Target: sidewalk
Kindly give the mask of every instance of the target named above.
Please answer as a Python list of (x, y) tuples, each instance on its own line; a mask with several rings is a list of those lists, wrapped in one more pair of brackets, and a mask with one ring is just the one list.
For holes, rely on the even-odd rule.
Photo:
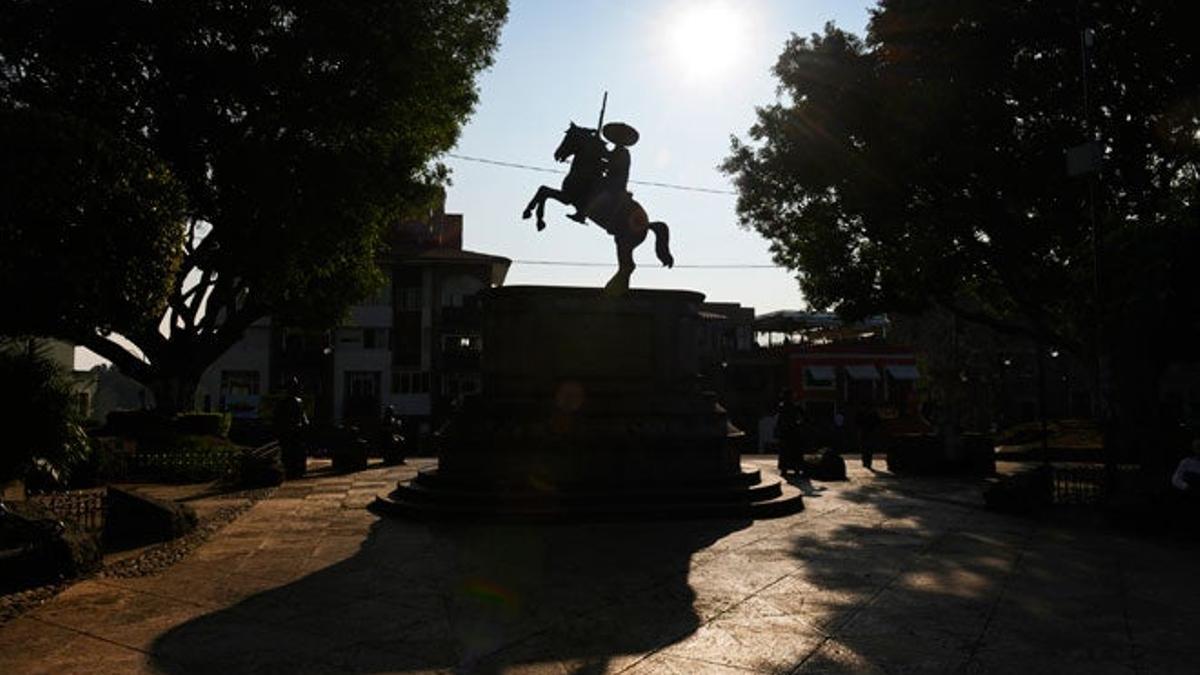
[[(803, 513), (777, 520), (575, 525), (431, 525), (379, 518), (362, 507), (422, 464), (406, 466), (287, 483), (181, 562), (152, 578), (84, 580), (45, 605), (0, 628), (0, 672), (477, 672), (584, 673), (907, 672), (1193, 672), (1195, 660), (1191, 644), (1200, 626), (1200, 585), (1193, 582), (1200, 551), (1097, 531), (1063, 529), (984, 512), (977, 487), (965, 482), (899, 478), (850, 466), (851, 482), (812, 485)], [(750, 457), (771, 476), (774, 462)]]

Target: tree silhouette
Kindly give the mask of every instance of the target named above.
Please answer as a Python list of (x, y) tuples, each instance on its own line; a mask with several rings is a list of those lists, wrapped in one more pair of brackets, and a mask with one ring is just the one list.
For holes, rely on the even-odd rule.
[[(136, 149), (166, 169), (185, 197), (179, 266), (170, 276), (165, 314), (149, 313), (138, 322), (54, 322), (49, 332), (88, 347), (153, 389), (160, 408), (190, 408), (199, 375), (257, 320), (267, 315), (309, 326), (330, 325), (383, 279), (374, 264), (384, 225), (431, 202), (439, 193), (448, 173), (432, 159), (452, 146), (477, 97), (473, 77), (490, 63), (507, 10), (505, 0), (352, 2), (348, 0), (260, 2), (211, 0), (183, 3), (8, 3), (0, 21), (0, 108), (68, 121)], [(142, 358), (111, 338), (111, 329), (135, 343)], [(105, 250), (104, 261), (119, 266), (122, 255)], [(64, 253), (51, 248), (27, 252), (39, 256)], [(4, 200), (20, 199), (5, 186)], [(114, 190), (124, 183), (114, 180), (103, 183)]]
[[(853, 316), (939, 305), (965, 318), (1094, 358), (1097, 346), (1110, 357), (1119, 396), (1137, 408), (1170, 360), (1192, 357), (1185, 345), (1199, 334), (1197, 293), (1186, 272), (1197, 253), (1198, 113), (1195, 73), (1199, 65), (1183, 2), (1071, 2), (883, 0), (874, 11), (864, 40), (827, 25), (824, 34), (790, 39), (774, 68), (780, 91), (778, 101), (760, 108), (748, 141), (735, 141), (723, 168), (736, 178), (740, 221), (770, 239), (776, 260), (794, 269), (809, 302)], [(1093, 178), (1068, 175), (1064, 151), (1094, 139), (1103, 155), (1093, 194), (1100, 248), (1102, 343), (1098, 340), (1088, 183)], [(1090, 29), (1086, 94), (1084, 87), (1083, 29)], [(1150, 351), (1138, 341), (1156, 340)]]

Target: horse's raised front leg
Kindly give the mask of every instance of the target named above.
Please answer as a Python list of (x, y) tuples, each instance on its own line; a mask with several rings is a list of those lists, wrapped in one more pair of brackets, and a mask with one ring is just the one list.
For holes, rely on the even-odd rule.
[(629, 289), (631, 276), (636, 266), (634, 262), (633, 251), (636, 244), (628, 238), (619, 236), (616, 240), (618, 263), (618, 270), (606, 285), (604, 290), (609, 295), (620, 295), (626, 293)]
[(522, 219), (528, 219), (536, 208), (537, 220), (537, 230), (541, 231), (545, 228), (544, 215), (545, 201), (549, 198), (554, 198), (560, 201), (564, 201), (562, 192), (547, 186), (541, 186), (527, 205), (522, 214)]

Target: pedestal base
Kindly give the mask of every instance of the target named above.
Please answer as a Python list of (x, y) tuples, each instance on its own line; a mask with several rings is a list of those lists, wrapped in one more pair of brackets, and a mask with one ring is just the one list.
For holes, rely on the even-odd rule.
[(776, 482), (764, 484), (758, 471), (745, 471), (727, 439), (732, 430), (714, 395), (698, 390), (697, 347), (701, 293), (639, 290), (613, 298), (596, 289), (541, 287), (508, 287), (489, 290), (484, 305), (483, 394), (467, 400), (444, 432), (439, 466), (377, 501), (377, 506), (389, 512), (438, 517), (494, 516), (544, 518), (586, 516), (688, 517), (781, 515), (803, 509), (800, 494)]

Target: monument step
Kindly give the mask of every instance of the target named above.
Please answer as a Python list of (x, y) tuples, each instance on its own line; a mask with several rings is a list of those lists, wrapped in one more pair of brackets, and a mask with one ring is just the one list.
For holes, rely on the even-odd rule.
[[(610, 486), (603, 483), (561, 483), (554, 486), (560, 492), (576, 493), (600, 489), (610, 492), (614, 490), (631, 491), (659, 491), (676, 489), (689, 490), (717, 490), (723, 488), (743, 488), (756, 485), (763, 481), (760, 469), (743, 465), (740, 471), (728, 477), (705, 479), (693, 479), (683, 483), (647, 480), (639, 480), (635, 477), (622, 477), (620, 481)], [(494, 481), (480, 478), (454, 477), (447, 476), (436, 468), (421, 470), (414, 482), (434, 489), (509, 492), (530, 489), (532, 482), (515, 485), (498, 484)]]
[(758, 501), (630, 501), (607, 499), (580, 501), (545, 500), (541, 502), (497, 502), (484, 505), (479, 503), (448, 498), (426, 501), (406, 500), (402, 494), (379, 495), (372, 505), (372, 509), (384, 514), (418, 520), (479, 520), (537, 522), (616, 520), (680, 520), (714, 518), (749, 518), (756, 519), (781, 517), (797, 513), (805, 509), (801, 491), (792, 485), (777, 482), (778, 496)]
[(802, 494), (795, 486), (777, 481), (762, 482), (758, 469), (746, 469), (734, 478), (719, 482), (654, 484), (644, 483), (579, 486), (551, 491), (530, 486), (500, 488), (485, 484), (466, 484), (441, 476), (434, 469), (424, 471), (413, 481), (399, 484), (392, 493), (378, 496), (372, 508), (383, 513), (416, 519), (482, 519), (517, 520), (607, 519), (612, 518), (682, 519), (714, 517), (739, 517), (762, 518), (785, 516), (803, 510)]
[(547, 486), (540, 488), (534, 485), (478, 488), (441, 483), (429, 484), (419, 479), (400, 484), (393, 494), (408, 501), (434, 501), (447, 499), (484, 506), (496, 504), (583, 503), (594, 501), (618, 500), (649, 503), (684, 502), (688, 501), (731, 502), (737, 501), (750, 502), (764, 501), (780, 495), (781, 489), (778, 481), (749, 485), (732, 483), (720, 485), (655, 484), (598, 486), (570, 489), (554, 489)]

